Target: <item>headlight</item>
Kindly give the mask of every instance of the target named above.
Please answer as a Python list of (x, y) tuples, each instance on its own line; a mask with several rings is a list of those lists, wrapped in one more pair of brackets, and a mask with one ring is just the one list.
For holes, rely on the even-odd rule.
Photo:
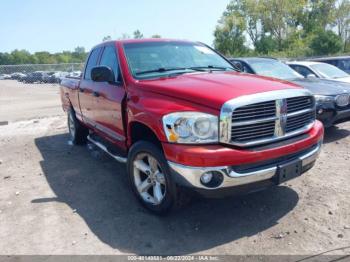
[(317, 103), (330, 102), (334, 102), (334, 97), (332, 96), (318, 95), (314, 95), (316, 102)]
[(337, 105), (337, 106), (342, 107), (348, 106), (350, 102), (350, 95), (348, 94), (340, 94), (342, 95), (338, 95), (335, 100)]
[(179, 112), (166, 115), (163, 118), (163, 125), (165, 133), (169, 142), (182, 143), (211, 143), (218, 142), (218, 117), (213, 115), (204, 113), (196, 112)]

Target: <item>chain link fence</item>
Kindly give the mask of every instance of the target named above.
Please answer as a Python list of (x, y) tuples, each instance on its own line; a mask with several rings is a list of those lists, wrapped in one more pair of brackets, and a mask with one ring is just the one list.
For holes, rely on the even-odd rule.
[(72, 77), (80, 77), (83, 67), (83, 63), (71, 63), (69, 64), (36, 64), (14, 65), (0, 65), (0, 80), (15, 80), (24, 83), (50, 83), (52, 84), (61, 82), (62, 78), (69, 76)]

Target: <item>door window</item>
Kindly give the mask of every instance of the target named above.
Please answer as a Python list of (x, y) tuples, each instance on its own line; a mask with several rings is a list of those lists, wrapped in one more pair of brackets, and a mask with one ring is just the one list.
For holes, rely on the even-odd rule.
[(316, 75), (316, 74), (309, 69), (303, 66), (295, 65), (291, 65), (292, 68), (300, 74), (304, 76), (305, 77), (306, 77), (311, 74)]

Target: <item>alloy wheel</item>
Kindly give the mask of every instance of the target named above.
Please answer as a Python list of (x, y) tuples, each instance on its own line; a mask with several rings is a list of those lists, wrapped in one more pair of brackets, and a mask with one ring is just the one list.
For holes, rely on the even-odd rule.
[(147, 153), (140, 153), (135, 159), (133, 164), (133, 168), (134, 182), (137, 190), (142, 199), (146, 202), (155, 205), (159, 205), (165, 197), (166, 191), (166, 184), (165, 177), (159, 164), (157, 160), (151, 155)]
[(75, 123), (74, 118), (72, 114), (73, 113), (69, 113), (68, 122), (69, 132), (72, 140), (74, 140), (75, 136), (75, 131), (76, 131), (75, 127)]

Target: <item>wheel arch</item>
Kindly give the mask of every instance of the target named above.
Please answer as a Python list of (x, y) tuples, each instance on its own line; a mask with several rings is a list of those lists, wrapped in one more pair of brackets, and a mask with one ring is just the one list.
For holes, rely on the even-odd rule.
[(128, 141), (129, 147), (139, 141), (147, 141), (152, 143), (162, 150), (163, 150), (161, 141), (154, 130), (146, 124), (139, 121), (134, 121), (128, 124)]

